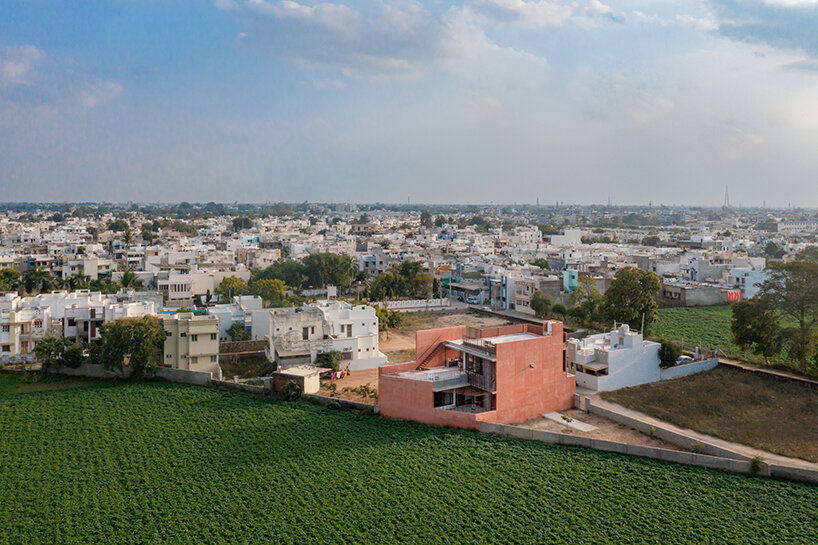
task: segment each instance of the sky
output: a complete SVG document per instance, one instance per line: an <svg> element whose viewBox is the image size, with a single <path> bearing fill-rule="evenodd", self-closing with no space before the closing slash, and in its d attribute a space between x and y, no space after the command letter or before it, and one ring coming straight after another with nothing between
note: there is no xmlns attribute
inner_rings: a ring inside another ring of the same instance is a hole
<svg viewBox="0 0 818 545"><path fill-rule="evenodd" d="M818 206L818 0L474 0L462 3L439 0L51 0L3 0L0 4L0 201L291 202L535 203L667 204L721 206L728 186L732 206Z"/></svg>

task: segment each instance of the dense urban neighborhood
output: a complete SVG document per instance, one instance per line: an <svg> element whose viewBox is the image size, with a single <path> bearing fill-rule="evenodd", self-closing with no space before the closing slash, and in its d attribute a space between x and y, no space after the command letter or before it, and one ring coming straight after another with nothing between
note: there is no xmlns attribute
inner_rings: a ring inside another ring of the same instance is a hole
<svg viewBox="0 0 818 545"><path fill-rule="evenodd" d="M509 455L521 461L513 470L496 468L484 475L489 490L516 490L505 478L528 479L544 456L557 479L590 489L605 485L587 476L598 467L632 494L645 494L644 485L623 479L623 473L641 473L680 496L717 494L708 482L718 481L759 502L801 496L785 508L753 512L722 503L708 521L752 542L767 526L780 543L815 541L818 473L818 214L803 210L589 206L435 206L284 203L272 204L4 204L0 227L0 432L5 484L43 478L30 473L32 429L51 435L54 447L35 455L38 464L57 464L74 449L129 449L133 457L174 458L163 437L204 463L208 487L223 487L227 504L246 485L256 490L247 500L248 512L271 517L287 536L303 535L303 542L346 541L351 531L320 533L315 518L290 520L291 500L264 500L264 495L279 496L285 473L313 491L308 472L337 473L325 485L343 488L368 469L357 460L361 448L371 453L386 494L410 495L409 506L437 525L448 523L427 513L417 483L389 480L395 457L415 456L445 471L447 480L468 480L462 464L490 465ZM41 533L29 512L0 532L2 543L86 541L82 530L62 528L68 504L47 512L55 527ZM73 442L54 434L57 424L43 414L78 404L93 406L94 419L116 418L104 441L85 428ZM197 516L187 531L151 524L140 528L173 543L208 540L196 525L231 543L236 535L224 521L216 525ZM353 502L366 512L381 500L370 491L332 493L339 509ZM546 520L534 513L509 541L541 541ZM703 525L679 519L672 523L680 542L701 542ZM0 507L14 519L14 504L35 501L34 488L2 496ZM192 428L224 429L227 435L209 441L184 435ZM585 523L588 541L606 541L607 530ZM250 463L269 478L251 483L240 469ZM97 459L86 468L104 488L103 467ZM403 527L423 542L431 528ZM598 515L616 522L616 509L596 507ZM182 487L163 468L154 477ZM352 519L370 526L371 514L354 513ZM121 395L142 400L125 411ZM99 534L118 542L120 534L108 527ZM337 509L313 505L322 516L333 516ZM46 488L70 504L66 489ZM438 478L428 465L419 480ZM281 465L291 452L302 462ZM389 442L412 442L405 452ZM415 421L432 427L415 427L399 421ZM564 501L552 494L550 509ZM493 540L476 531L474 541ZM252 415L252 428L238 414ZM245 516L235 506L229 517Z"/></svg>

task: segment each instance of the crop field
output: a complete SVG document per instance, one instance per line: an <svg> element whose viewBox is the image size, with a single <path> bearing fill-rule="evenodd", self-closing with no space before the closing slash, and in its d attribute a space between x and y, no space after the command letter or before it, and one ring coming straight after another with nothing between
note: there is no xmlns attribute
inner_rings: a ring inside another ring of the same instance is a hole
<svg viewBox="0 0 818 545"><path fill-rule="evenodd" d="M243 394L158 382L78 383L57 381L44 391L22 387L17 376L0 376L0 544L54 545L72 543L128 544L373 543L818 543L818 487L715 471L613 454L502 438L284 402Z"/></svg>
<svg viewBox="0 0 818 545"><path fill-rule="evenodd" d="M719 306L667 308L659 310L659 318L650 332L652 336L683 341L691 346L699 345L709 348L717 348L730 355L743 355L742 351L732 343L731 323L732 313L730 305L717 305Z"/></svg>

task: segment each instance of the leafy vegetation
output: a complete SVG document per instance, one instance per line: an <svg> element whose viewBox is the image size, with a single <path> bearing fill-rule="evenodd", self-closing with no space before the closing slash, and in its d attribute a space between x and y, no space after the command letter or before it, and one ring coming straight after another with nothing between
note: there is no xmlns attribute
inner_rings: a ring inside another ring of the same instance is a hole
<svg viewBox="0 0 818 545"><path fill-rule="evenodd" d="M102 384L49 391L16 393L3 386L20 378L0 374L0 483L1 543L39 545L62 543L208 543L218 545L240 543L648 543L808 543L818 541L818 494L815 487L582 449L547 445L417 424L221 391L158 382Z"/></svg>

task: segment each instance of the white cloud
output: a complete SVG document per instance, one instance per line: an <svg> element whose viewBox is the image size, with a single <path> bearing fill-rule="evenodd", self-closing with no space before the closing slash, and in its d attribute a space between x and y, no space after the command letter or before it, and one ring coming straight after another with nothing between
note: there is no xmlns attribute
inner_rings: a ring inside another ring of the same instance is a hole
<svg viewBox="0 0 818 545"><path fill-rule="evenodd" d="M22 111L34 108L44 111L65 111L75 109L85 110L94 108L118 96L124 90L121 84L103 79L69 59L50 58L40 49L32 45L0 46L0 105L7 113L9 108Z"/></svg>
<svg viewBox="0 0 818 545"><path fill-rule="evenodd" d="M41 50L32 45L24 45L22 46L0 47L0 86L23 85L30 84L28 77L33 67L38 64L43 60L44 56Z"/></svg>
<svg viewBox="0 0 818 545"><path fill-rule="evenodd" d="M676 21L682 26L693 28L700 31L709 32L718 30L719 26L717 22L712 19L705 17L699 18L689 15L683 14L676 16Z"/></svg>
<svg viewBox="0 0 818 545"><path fill-rule="evenodd" d="M536 27L557 26L564 24L574 15L576 4L568 4L547 0L484 0L476 5L485 13L503 22L517 23L526 26Z"/></svg>
<svg viewBox="0 0 818 545"><path fill-rule="evenodd" d="M84 107L89 109L93 108L118 96L122 93L123 87L119 83L106 81L88 82L83 88L79 90L77 97L79 104Z"/></svg>

